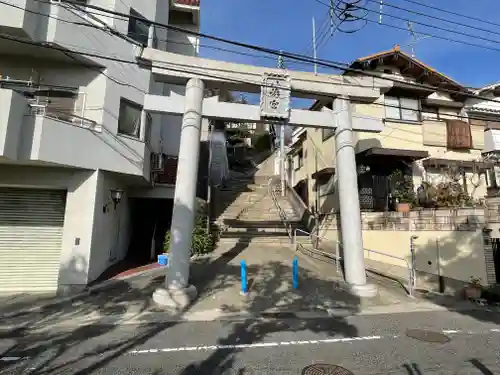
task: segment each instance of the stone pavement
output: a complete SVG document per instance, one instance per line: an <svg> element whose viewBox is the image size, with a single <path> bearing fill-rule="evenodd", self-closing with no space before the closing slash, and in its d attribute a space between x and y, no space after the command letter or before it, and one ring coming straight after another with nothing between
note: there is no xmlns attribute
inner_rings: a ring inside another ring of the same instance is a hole
<svg viewBox="0 0 500 375"><path fill-rule="evenodd" d="M53 325L120 324L177 320L195 320L202 321L256 317L282 317L292 313L296 316L311 317L339 315L343 316L372 313L384 313L448 308L445 304L413 300L407 297L402 290L380 287L377 298L361 300L348 292L332 264L326 263L318 265L299 253L294 252L288 248L266 247L261 244L250 244L241 243L228 248L221 246L210 256L193 259L191 271L191 281L198 289L198 298L185 312L174 316L154 304L151 298L153 291L163 283L165 270L157 270L124 280L117 280L110 286L69 301L44 307L37 311L16 313L0 319L0 329L18 327L40 330ZM240 260L245 260L248 266L249 292L247 296L240 295ZM292 262L296 254L299 258L299 289L292 289Z"/></svg>

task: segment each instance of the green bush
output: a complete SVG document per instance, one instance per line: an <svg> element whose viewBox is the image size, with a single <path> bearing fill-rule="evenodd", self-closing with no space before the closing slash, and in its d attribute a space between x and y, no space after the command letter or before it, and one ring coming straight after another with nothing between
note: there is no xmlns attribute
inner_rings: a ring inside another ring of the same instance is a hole
<svg viewBox="0 0 500 375"><path fill-rule="evenodd" d="M202 216L198 216L196 219L195 225L193 229L192 236L191 255L197 255L206 254L210 253L214 251L217 244L218 236L217 234L207 233L207 221L206 217ZM168 231L165 236L164 244L163 248L165 253L168 253L170 245L171 237L170 231Z"/></svg>
<svg viewBox="0 0 500 375"><path fill-rule="evenodd" d="M271 149L271 144L272 140L270 134L267 132L263 132L261 133L257 133L253 136L251 141L254 148L257 152L261 152L266 151Z"/></svg>

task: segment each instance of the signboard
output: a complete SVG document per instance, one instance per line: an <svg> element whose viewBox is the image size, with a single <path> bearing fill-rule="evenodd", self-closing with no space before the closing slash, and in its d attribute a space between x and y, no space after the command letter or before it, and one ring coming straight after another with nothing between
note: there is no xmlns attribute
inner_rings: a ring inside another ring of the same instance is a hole
<svg viewBox="0 0 500 375"><path fill-rule="evenodd" d="M261 89L260 112L261 117L266 118L270 118L288 120L290 115L290 108L291 86L290 79L287 74L269 73L264 73Z"/></svg>

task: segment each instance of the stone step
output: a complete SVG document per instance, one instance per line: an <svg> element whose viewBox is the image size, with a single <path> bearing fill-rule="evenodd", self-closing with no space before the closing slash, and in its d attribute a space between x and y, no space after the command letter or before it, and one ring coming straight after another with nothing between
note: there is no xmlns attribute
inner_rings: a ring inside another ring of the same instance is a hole
<svg viewBox="0 0 500 375"><path fill-rule="evenodd" d="M224 219L223 222L224 224L234 228L271 228L282 227L283 225L281 220L253 220L231 219ZM296 226L300 225L300 221L292 221L291 224Z"/></svg>
<svg viewBox="0 0 500 375"><path fill-rule="evenodd" d="M269 237L247 238L219 238L219 244L226 246L228 245L247 244L260 244L271 247L291 247L291 243L289 237Z"/></svg>
<svg viewBox="0 0 500 375"><path fill-rule="evenodd" d="M288 235L285 229L276 231L268 228L264 228L261 232L256 229L251 228L250 231L241 231L243 230L231 231L227 230L219 234L221 238L279 238L284 237L288 238ZM242 227L237 229L243 229Z"/></svg>

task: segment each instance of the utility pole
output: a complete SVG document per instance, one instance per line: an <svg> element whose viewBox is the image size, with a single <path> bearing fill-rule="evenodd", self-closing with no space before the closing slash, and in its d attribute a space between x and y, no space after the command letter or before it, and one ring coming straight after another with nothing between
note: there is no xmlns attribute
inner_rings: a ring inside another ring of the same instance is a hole
<svg viewBox="0 0 500 375"><path fill-rule="evenodd" d="M280 149L279 153L280 155L279 159L280 167L281 191L281 195L285 197L285 191L286 185L285 181L286 177L285 164L285 129L286 121L283 121L280 127ZM280 70L285 68L283 56L280 54L278 57L277 66Z"/></svg>
<svg viewBox="0 0 500 375"><path fill-rule="evenodd" d="M317 74L317 65L316 61L317 57L316 40L316 27L315 18L313 15L312 20L312 36L313 50L314 68L314 73Z"/></svg>

